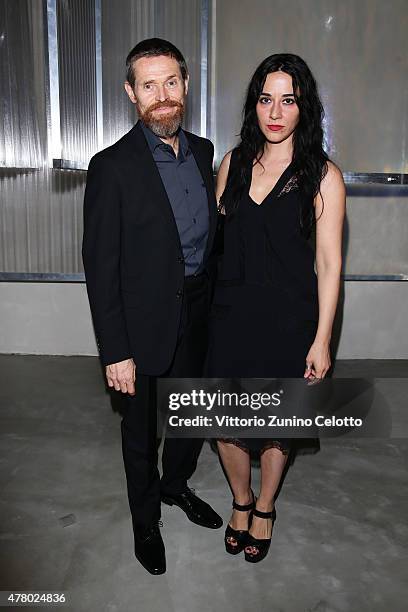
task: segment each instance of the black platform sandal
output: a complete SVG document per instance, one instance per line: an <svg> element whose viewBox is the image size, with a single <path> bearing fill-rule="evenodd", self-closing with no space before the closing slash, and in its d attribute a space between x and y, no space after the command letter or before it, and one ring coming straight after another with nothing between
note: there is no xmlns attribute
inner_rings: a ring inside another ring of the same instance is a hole
<svg viewBox="0 0 408 612"><path fill-rule="evenodd" d="M248 518L248 529L246 530L235 530L228 524L226 528L224 538L225 548L228 553L234 555L239 554L244 549L247 544L248 530L250 527L252 518L252 511ZM239 505L233 499L233 509L244 512L247 511L254 510L256 501L256 498L251 488L252 497L253 501L249 504L245 505ZM228 542L228 538L235 538L236 544L234 545Z"/></svg>
<svg viewBox="0 0 408 612"><path fill-rule="evenodd" d="M255 538L248 533L248 534L244 548L249 547L253 547L257 549L257 552L253 553L249 553L245 550L245 560L251 563L255 563L259 562L265 558L269 550L271 538L263 539L259 539ZM265 519L272 519L272 531L276 517L276 513L275 508L270 512L262 512L254 508L252 514L257 517Z"/></svg>

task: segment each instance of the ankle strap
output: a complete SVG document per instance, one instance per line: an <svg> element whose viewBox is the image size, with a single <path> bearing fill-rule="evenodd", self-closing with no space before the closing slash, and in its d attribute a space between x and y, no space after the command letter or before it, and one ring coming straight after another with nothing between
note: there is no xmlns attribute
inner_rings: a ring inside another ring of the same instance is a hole
<svg viewBox="0 0 408 612"><path fill-rule="evenodd" d="M255 503L254 501L249 504L245 505L241 505L236 503L234 499L232 505L235 510L242 511L248 511L254 509L255 505Z"/></svg>
<svg viewBox="0 0 408 612"><path fill-rule="evenodd" d="M256 498L251 488L252 500L252 502L248 504L244 505L237 504L234 498L232 505L235 510L242 511L247 511L252 510L255 508Z"/></svg>
<svg viewBox="0 0 408 612"><path fill-rule="evenodd" d="M253 513L254 516L265 519L274 519L276 516L276 514L275 507L272 511L268 512L264 512L260 511L256 508L254 508Z"/></svg>

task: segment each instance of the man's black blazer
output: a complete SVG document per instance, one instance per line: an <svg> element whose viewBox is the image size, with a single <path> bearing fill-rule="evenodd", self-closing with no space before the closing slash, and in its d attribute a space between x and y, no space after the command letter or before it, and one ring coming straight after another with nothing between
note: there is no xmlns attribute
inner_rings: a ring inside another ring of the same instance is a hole
<svg viewBox="0 0 408 612"><path fill-rule="evenodd" d="M139 374L160 375L169 367L175 351L181 312L184 278L184 260L178 232L171 206L159 173L139 122L115 144L95 155L89 163L84 203L84 230L82 252L87 288L98 347L102 363L107 366L133 356ZM208 239L204 257L204 265L209 266L217 216L212 167L214 148L209 140L185 132L207 190L210 222Z"/></svg>

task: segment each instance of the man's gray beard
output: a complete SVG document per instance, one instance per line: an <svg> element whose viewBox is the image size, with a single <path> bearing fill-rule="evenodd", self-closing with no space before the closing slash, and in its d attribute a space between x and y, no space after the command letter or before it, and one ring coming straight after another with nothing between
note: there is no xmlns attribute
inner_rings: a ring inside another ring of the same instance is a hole
<svg viewBox="0 0 408 612"><path fill-rule="evenodd" d="M143 120L147 127L156 135L161 138L168 138L174 136L180 127L182 123L183 117L183 112L178 112L175 116L165 120L156 120L152 118L146 120L144 117Z"/></svg>

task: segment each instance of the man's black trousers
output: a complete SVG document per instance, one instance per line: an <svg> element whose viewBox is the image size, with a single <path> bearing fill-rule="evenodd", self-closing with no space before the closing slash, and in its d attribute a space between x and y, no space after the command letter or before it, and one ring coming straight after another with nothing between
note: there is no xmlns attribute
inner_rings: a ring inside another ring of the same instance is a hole
<svg viewBox="0 0 408 612"><path fill-rule="evenodd" d="M122 449L126 475L129 502L134 529L143 528L160 519L160 493L177 494L186 489L187 481L195 471L199 454L203 444L203 439L194 439L170 438L164 440L162 459L163 476L160 480L158 468L158 447L160 443L157 433L156 378L145 375L138 375L136 363L136 392L134 396L123 394L123 417L121 425L122 437ZM206 273L198 276L186 277L184 287L181 319L176 350L171 366L162 376L178 378L201 377L207 348L209 299L209 282Z"/></svg>

